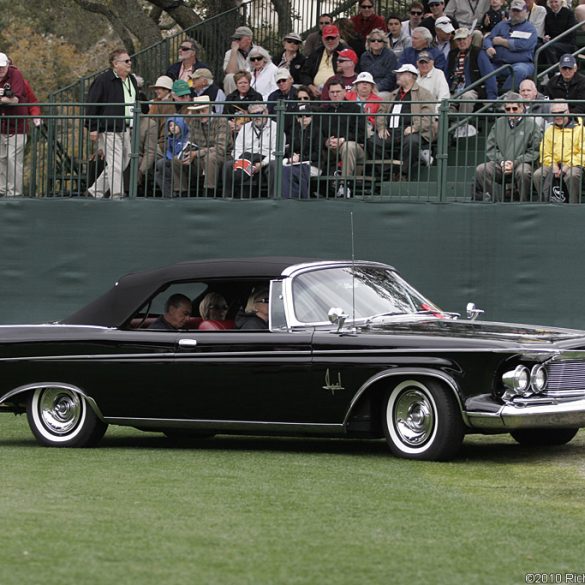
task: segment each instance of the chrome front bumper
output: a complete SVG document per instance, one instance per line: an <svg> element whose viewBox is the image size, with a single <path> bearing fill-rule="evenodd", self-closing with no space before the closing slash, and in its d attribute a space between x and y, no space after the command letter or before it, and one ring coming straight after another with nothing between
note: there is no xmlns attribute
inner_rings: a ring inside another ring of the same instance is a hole
<svg viewBox="0 0 585 585"><path fill-rule="evenodd" d="M578 428L585 427L585 399L558 402L541 404L521 404L517 405L509 404L502 405L494 411L492 402L492 408L484 410L468 410L463 415L472 429L498 430L502 431L529 428L552 428L569 427Z"/></svg>

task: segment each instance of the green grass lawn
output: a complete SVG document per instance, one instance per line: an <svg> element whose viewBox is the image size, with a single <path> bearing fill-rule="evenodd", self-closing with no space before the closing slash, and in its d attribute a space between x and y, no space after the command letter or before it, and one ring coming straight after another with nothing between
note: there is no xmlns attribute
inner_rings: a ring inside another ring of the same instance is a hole
<svg viewBox="0 0 585 585"><path fill-rule="evenodd" d="M162 436L111 427L98 450L41 449L33 440L24 417L1 415L0 422L1 487L0 492L0 585L57 584L216 584L220 585L333 584L522 584L528 572L585 572L582 542L585 523L585 430L564 448L531 450L517 445L507 437L467 437L461 457L450 463L411 462L390 457L383 442L237 437L223 436L186 447L173 447Z"/></svg>

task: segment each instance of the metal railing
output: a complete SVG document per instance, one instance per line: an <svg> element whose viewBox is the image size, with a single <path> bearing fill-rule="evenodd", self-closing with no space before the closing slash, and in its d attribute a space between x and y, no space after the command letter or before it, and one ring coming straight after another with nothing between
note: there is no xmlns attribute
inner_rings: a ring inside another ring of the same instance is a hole
<svg viewBox="0 0 585 585"><path fill-rule="evenodd" d="M387 114L354 112L336 118L326 111L311 111L310 124L304 128L302 118L291 108L296 102L271 103L271 115L232 114L226 104L224 115L213 114L207 123L200 114L182 116L146 115L135 107L130 132L113 133L109 143L105 132L97 143L90 141L83 104L44 105L41 127L35 127L28 116L29 132L10 136L15 155L0 162L0 196L71 198L85 196L107 199L114 195L137 200L166 198L201 199L205 198L272 199L356 198L375 201L444 202L560 202L564 200L576 203L583 199L581 179L585 149L580 119L574 116L574 131L555 129L551 143L561 142L560 152L575 151L558 178L539 171L545 152L541 152L542 132L548 127L554 128L550 113L509 114L522 119L522 132L508 131L505 111L465 113L455 111L461 100L444 100L437 113L435 103L429 104L423 115L395 111L386 103ZM493 138L500 132L509 132L506 147L514 160L527 164L520 169L504 169ZM263 144L259 143L254 121L262 118L270 129ZM189 130L189 137L182 138L169 127L171 121ZM537 133L529 146L519 142L529 133ZM573 102L571 106L585 112L585 102ZM196 142L198 148L188 146L181 154L185 141ZM531 106L549 106L554 102L533 102ZM523 160L522 148L530 151L530 160ZM346 145L337 143L330 137L343 137ZM5 116L2 124L9 124L13 118Z"/></svg>
<svg viewBox="0 0 585 585"><path fill-rule="evenodd" d="M325 11L330 13L336 18L345 17L355 14L356 0L294 0L288 3L285 12L278 13L268 0L247 0L230 10L208 18L197 24L171 36L131 56L134 60L133 72L144 79L146 87L155 82L158 77L164 74L170 65L178 60L178 48L184 37L193 37L202 48L197 58L209 66L216 80L221 83L223 76L223 62L225 51L229 49L233 32L237 26L244 25L249 26L254 34L254 42L264 47L273 55L282 50L282 37L293 30L305 34L315 29L319 14ZM48 100L55 103L82 102L86 99L88 88L102 70L83 77L51 94ZM406 15L407 6L411 3L401 0L382 0L377 3L379 13L386 14L396 12Z"/></svg>

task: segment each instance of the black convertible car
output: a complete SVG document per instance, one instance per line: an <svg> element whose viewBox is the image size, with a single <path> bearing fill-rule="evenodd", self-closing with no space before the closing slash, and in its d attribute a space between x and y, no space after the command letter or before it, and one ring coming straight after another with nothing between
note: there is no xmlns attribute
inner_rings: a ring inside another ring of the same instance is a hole
<svg viewBox="0 0 585 585"><path fill-rule="evenodd" d="M393 454L412 459L444 460L455 456L466 433L508 433L524 444L558 445L570 441L585 422L585 331L464 320L442 311L403 280L391 266L367 261L324 261L295 258L255 258L187 262L123 277L110 291L58 324L0 327L2 374L0 381L0 411L25 414L38 443L50 446L79 447L97 444L109 424L130 426L147 431L159 431L174 439L233 433L385 438ZM172 298L187 299L179 329L160 329ZM268 305L265 323L259 310L252 318L256 328L238 329L233 319L248 318L242 312L250 300ZM222 319L211 319L198 311L211 292L224 303Z"/></svg>

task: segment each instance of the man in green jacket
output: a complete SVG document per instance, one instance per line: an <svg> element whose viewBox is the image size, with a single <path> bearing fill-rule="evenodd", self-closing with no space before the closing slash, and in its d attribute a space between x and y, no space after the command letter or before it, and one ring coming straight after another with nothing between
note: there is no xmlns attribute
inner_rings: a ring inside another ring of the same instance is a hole
<svg viewBox="0 0 585 585"><path fill-rule="evenodd" d="M475 200L482 201L497 200L501 199L500 195L506 179L511 179L516 193L518 193L520 202L530 200L532 185L531 180L534 166L539 156L539 147L542 136L541 130L533 117L523 117L525 110L522 98L519 94L510 91L505 98L504 107L505 115L498 118L492 127L488 136L486 153L488 161L479 165L476 169L476 173L473 196Z"/></svg>

